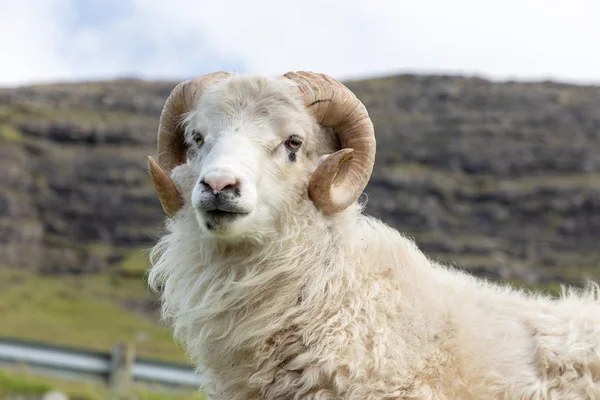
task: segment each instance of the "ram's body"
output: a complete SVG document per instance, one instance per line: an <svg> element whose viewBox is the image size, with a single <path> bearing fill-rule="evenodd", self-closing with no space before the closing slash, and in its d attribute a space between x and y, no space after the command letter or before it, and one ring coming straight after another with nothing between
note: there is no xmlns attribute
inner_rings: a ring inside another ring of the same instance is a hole
<svg viewBox="0 0 600 400"><path fill-rule="evenodd" d="M559 301L527 294L492 284L431 262L412 241L376 219L363 215L358 203L326 217L307 197L306 185L319 156L337 150L333 141L311 141L305 137L307 163L292 167L270 160L260 174L267 183L258 183L258 201L268 204L268 224L263 217L244 227L243 233L228 235L208 232L193 200L200 172L207 168L199 156L173 169L171 176L185 203L168 222L167 231L153 250L150 284L161 288L164 315L172 321L177 336L183 341L199 371L209 378L211 400L272 399L449 399L511 399L556 399L567 400L600 398L600 302L593 286L585 295L569 294ZM233 128L242 119L250 132L256 120L263 129L270 123L253 105L260 101L263 105L286 90L268 79L259 85L249 85L250 78L243 78L202 97L201 104L188 115L188 123L194 124L194 112L217 102L232 106L218 125L231 136L248 137ZM307 120L300 107L282 107L275 102L268 109L286 120ZM283 178L279 172L285 168L297 168L294 176ZM306 131L324 135L323 129L309 126Z"/></svg>

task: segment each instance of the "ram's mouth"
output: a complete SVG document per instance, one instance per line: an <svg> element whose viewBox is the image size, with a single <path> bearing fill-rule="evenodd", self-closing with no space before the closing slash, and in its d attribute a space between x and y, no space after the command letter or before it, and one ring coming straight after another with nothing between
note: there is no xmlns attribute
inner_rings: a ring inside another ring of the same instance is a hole
<svg viewBox="0 0 600 400"><path fill-rule="evenodd" d="M216 209L214 210L202 210L202 218L204 225L209 231L214 232L225 230L227 230L227 226L236 221L249 214L245 212L228 211Z"/></svg>
<svg viewBox="0 0 600 400"><path fill-rule="evenodd" d="M216 210L204 211L205 215L210 218L215 219L234 219L248 214L247 213L230 211L228 211L216 209L214 209Z"/></svg>

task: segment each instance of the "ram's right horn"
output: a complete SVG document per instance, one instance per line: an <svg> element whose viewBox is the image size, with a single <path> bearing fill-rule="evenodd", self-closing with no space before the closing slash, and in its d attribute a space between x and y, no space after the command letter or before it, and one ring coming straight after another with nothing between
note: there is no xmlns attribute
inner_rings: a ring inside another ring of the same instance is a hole
<svg viewBox="0 0 600 400"><path fill-rule="evenodd" d="M357 200L368 183L374 166L376 146L373 124L364 105L348 88L338 81L324 74L300 71L301 72L288 72L284 76L296 83L304 101L319 123L334 130L340 141L342 149L330 156L317 167L311 178L309 186L309 195L316 206L326 214L332 214L346 209Z"/></svg>

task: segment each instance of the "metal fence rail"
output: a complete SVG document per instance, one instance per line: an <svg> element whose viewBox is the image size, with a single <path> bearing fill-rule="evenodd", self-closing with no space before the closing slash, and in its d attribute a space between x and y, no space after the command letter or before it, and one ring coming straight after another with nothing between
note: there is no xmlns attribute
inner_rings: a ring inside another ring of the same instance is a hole
<svg viewBox="0 0 600 400"><path fill-rule="evenodd" d="M76 379L112 382L118 376L125 376L127 380L159 384L167 386L198 388L202 385L202 380L190 366L136 358L129 354L125 345L118 345L109 353L80 350L31 342L0 338L0 366L13 367L23 365L34 371L44 374L59 375Z"/></svg>

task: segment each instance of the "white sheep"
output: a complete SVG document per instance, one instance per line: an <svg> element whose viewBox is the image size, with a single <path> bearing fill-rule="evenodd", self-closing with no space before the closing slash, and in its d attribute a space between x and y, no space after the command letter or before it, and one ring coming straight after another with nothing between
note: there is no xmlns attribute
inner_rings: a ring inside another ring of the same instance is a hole
<svg viewBox="0 0 600 400"><path fill-rule="evenodd" d="M429 260L412 241L380 221L363 214L358 200L372 172L375 153L374 128L363 105L344 85L324 75L302 72L271 78L221 73L210 74L178 85L167 101L159 122L158 163L149 157L150 172L167 217L166 231L152 250L149 283L161 293L164 317L172 323L176 337L183 342L198 371L208 378L210 399L356 399L364 400L387 399L560 399L600 399L600 303L597 285L580 294L570 290L559 300L528 294L479 279Z"/></svg>

